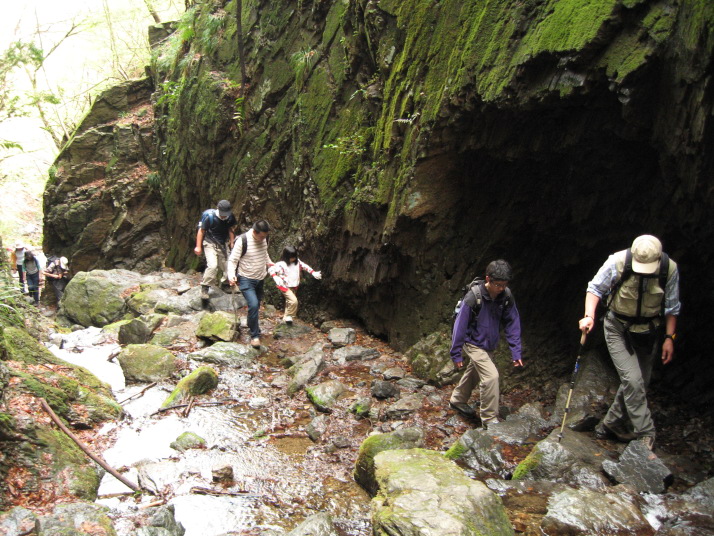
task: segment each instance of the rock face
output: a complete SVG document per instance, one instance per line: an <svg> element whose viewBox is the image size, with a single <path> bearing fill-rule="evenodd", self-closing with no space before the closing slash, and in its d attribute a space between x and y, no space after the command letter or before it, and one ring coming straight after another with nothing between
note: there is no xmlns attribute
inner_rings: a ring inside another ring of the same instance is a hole
<svg viewBox="0 0 714 536"><path fill-rule="evenodd" d="M76 269L151 264L162 244L170 244L166 264L179 269L196 266L190 238L202 210L226 196L247 223L266 213L277 230L271 248L274 258L282 240L296 241L303 251L319 252L309 262L330 267L324 282L301 295L301 302L362 319L369 330L403 349L448 325L461 288L493 258L506 257L516 269L518 305L537 359L555 361L547 349L570 342L563 326L582 311L576 299L609 253L628 246L637 233L657 233L687 276L681 280L692 332L677 349L689 357L669 367L669 385L710 401L714 373L708 365L707 313L711 310L714 285L706 270L714 258L714 228L710 223L714 194L707 184L714 171L713 89L709 78L714 45L710 30L714 15L710 2L602 0L583 9L563 1L478 3L444 0L434 5L421 0L324 2L309 11L285 0L260 0L242 7L248 88L238 88L235 17L225 17L221 3L191 7L182 23L194 31L177 31L156 48L151 65L154 95L154 141L141 121L109 122L105 112L131 109L128 89L104 97L99 104L60 156L45 198L46 250L67 252ZM567 373L564 361L549 369ZM157 225L167 240L155 240ZM136 171L137 180L121 182Z"/></svg>
<svg viewBox="0 0 714 536"><path fill-rule="evenodd" d="M161 269L168 246L165 233L165 213L157 186L156 153L153 131L153 109L149 99L154 89L150 80L146 78L127 82L109 89L98 97L89 113L72 136L69 143L56 159L46 187L44 199L44 250L67 256L74 272L102 268L124 268L146 272Z"/></svg>
<svg viewBox="0 0 714 536"><path fill-rule="evenodd" d="M378 536L397 534L413 534L423 536L444 536L513 535L514 533L500 498L480 482L471 480L452 462L436 452L419 449L405 450L391 450L379 453L374 460L379 492L372 502L373 532Z"/></svg>

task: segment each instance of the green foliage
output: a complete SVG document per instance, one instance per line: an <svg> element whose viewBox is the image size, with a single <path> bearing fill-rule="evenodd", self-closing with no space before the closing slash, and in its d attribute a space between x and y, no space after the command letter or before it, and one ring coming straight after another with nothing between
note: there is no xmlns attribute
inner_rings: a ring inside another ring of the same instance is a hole
<svg viewBox="0 0 714 536"><path fill-rule="evenodd" d="M296 85L300 86L304 83L306 74L312 66L317 56L317 50L306 47L291 55L290 62L295 74Z"/></svg>
<svg viewBox="0 0 714 536"><path fill-rule="evenodd" d="M161 178L159 172L152 172L148 174L147 180L147 184L151 190L160 191L161 183Z"/></svg>
<svg viewBox="0 0 714 536"><path fill-rule="evenodd" d="M155 49L152 55L152 62L156 71L168 77L176 67L180 58L187 50L195 35L194 24L194 19L196 15L196 8L194 5L184 13L178 23L175 32L159 46Z"/></svg>
<svg viewBox="0 0 714 536"><path fill-rule="evenodd" d="M359 133L355 133L350 135L337 138L335 143L323 145L323 148L337 150L340 155L361 155L366 150L365 141L365 136Z"/></svg>
<svg viewBox="0 0 714 536"><path fill-rule="evenodd" d="M217 13L211 13L200 22L202 22L200 32L198 36L197 42L200 49L207 54L213 54L219 47L223 36L225 24L225 12L221 11Z"/></svg>
<svg viewBox="0 0 714 536"><path fill-rule="evenodd" d="M243 123L245 111L245 98L242 96L235 99L234 106L234 113L233 118L236 122L237 127L242 134L243 130Z"/></svg>
<svg viewBox="0 0 714 536"><path fill-rule="evenodd" d="M183 80L181 83L172 81L164 81L159 86L162 93L157 100L157 107L166 104L170 107L177 101L183 85Z"/></svg>

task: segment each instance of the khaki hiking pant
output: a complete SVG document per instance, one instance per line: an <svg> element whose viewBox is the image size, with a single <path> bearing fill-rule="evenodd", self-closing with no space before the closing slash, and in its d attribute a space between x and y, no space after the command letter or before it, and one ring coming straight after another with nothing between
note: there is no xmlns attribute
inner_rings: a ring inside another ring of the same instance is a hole
<svg viewBox="0 0 714 536"><path fill-rule="evenodd" d="M222 274L222 281L226 279L226 270L227 260L225 248L219 246L212 242L205 241L202 243L207 265L203 275L202 285L211 285L218 286L217 275L219 268Z"/></svg>
<svg viewBox="0 0 714 536"><path fill-rule="evenodd" d="M637 437L655 436L655 427L647 404L646 389L649 383L655 356L660 348L660 344L655 344L650 347L644 348L633 345L629 351L625 339L625 326L609 313L604 320L604 328L606 343L614 365L618 373L621 382L612 404L603 420L604 425L631 427Z"/></svg>
<svg viewBox="0 0 714 536"><path fill-rule="evenodd" d="M459 383L453 391L450 399L451 403L467 403L478 381L480 393L480 415L482 422L487 422L498 417L500 393L499 386L499 373L493 361L493 354L468 343L462 347L462 353L469 361Z"/></svg>
<svg viewBox="0 0 714 536"><path fill-rule="evenodd" d="M294 287L287 290L284 294L286 302L284 316L296 317L298 309L298 300L296 294L297 287Z"/></svg>

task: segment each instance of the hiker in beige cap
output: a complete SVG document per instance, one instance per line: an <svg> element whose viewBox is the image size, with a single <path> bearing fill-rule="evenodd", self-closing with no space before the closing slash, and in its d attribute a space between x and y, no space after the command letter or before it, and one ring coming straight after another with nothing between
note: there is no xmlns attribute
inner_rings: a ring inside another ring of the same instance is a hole
<svg viewBox="0 0 714 536"><path fill-rule="evenodd" d="M655 357L660 353L663 364L667 364L673 359L676 323L681 307L679 296L679 277L677 265L663 252L660 240L652 235L643 235L636 238L630 248L611 255L588 285L585 303L585 315L579 322L579 328L586 333L593 329L597 304L605 298L607 311L604 318L604 330L607 347L620 378L620 385L609 411L595 430L598 439L613 438L625 441L637 438L652 451L656 430L647 404L646 391Z"/></svg>

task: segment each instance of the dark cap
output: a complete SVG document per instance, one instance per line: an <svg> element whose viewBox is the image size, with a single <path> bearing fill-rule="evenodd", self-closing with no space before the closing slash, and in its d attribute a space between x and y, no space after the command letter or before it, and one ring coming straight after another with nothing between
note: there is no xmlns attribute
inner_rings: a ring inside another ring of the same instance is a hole
<svg viewBox="0 0 714 536"><path fill-rule="evenodd" d="M217 205L217 208L219 212L219 216L225 218L230 216L232 212L231 209L231 205L229 201L225 200L220 200Z"/></svg>

